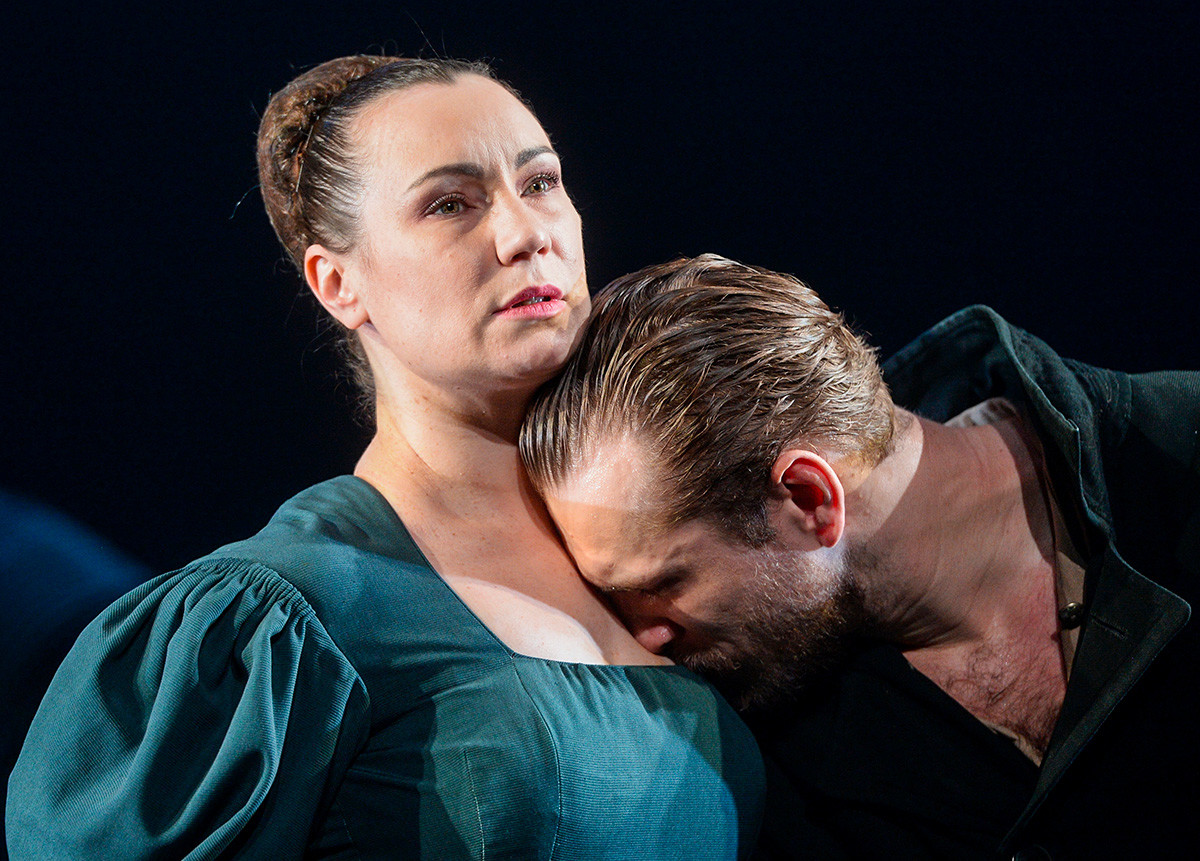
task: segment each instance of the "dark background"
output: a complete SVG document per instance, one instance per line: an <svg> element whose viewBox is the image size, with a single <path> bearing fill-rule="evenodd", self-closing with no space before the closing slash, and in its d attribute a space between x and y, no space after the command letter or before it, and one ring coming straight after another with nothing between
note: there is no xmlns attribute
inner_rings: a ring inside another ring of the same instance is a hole
<svg viewBox="0 0 1200 861"><path fill-rule="evenodd" d="M255 189L253 132L268 95L299 71L333 56L367 50L487 58L532 101L564 157L567 184L583 215L592 284L680 253L715 252L800 275L889 353L962 304L985 302L1072 357L1127 370L1197 366L1196 138L1198 6L1193 2L1128 4L849 2L702 5L403 2L186 4L23 4L7 12L2 123L4 182L2 470L0 484L71 513L156 570L165 570L257 529L287 496L317 480L351 469L365 440L299 283L282 262Z"/></svg>

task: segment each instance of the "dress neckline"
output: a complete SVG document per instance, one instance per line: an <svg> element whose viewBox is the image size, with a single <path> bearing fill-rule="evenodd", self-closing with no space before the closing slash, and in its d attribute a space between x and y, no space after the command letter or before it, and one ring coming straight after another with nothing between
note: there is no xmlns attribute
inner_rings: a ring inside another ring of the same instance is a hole
<svg viewBox="0 0 1200 861"><path fill-rule="evenodd" d="M391 558L427 569L439 585L481 631L512 659L568 667L607 668L612 671L624 672L642 669L659 671L666 670L689 676L695 675L681 664L602 663L598 662L568 661L521 653L507 644L487 625L435 568L420 549L396 511L379 490L363 478L350 474L327 480L319 488L336 488L339 492L335 500L321 494L322 501L332 507L327 513L346 518L345 506L348 502L351 509L357 508L362 517L354 518L357 531L365 533L371 548Z"/></svg>

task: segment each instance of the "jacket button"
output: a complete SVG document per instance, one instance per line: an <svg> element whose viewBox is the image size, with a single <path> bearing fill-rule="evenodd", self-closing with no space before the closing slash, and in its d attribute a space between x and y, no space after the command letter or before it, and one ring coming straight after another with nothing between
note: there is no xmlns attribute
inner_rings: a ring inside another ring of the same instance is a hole
<svg viewBox="0 0 1200 861"><path fill-rule="evenodd" d="M1081 603L1075 602L1070 602L1058 611L1058 618L1063 630L1071 630L1080 626L1083 620L1084 614L1084 607Z"/></svg>

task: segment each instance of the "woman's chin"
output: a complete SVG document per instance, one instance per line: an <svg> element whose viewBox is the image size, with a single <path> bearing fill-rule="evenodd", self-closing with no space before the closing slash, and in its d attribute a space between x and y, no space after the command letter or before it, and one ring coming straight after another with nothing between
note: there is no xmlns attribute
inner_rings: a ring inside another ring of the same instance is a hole
<svg viewBox="0 0 1200 861"><path fill-rule="evenodd" d="M573 352L579 338L558 332L555 337L528 344L511 356L511 374L513 380L534 388L556 376L563 368Z"/></svg>
<svg viewBox="0 0 1200 861"><path fill-rule="evenodd" d="M512 369L499 384L499 388L512 392L530 394L543 384L556 376L565 364L566 358L560 360L534 363Z"/></svg>

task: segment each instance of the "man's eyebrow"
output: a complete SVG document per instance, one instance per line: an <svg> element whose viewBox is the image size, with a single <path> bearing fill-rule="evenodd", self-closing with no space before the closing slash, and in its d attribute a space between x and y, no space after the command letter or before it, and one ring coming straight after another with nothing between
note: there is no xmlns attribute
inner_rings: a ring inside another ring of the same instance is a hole
<svg viewBox="0 0 1200 861"><path fill-rule="evenodd" d="M406 189L411 191L432 179L448 175L468 177L477 180L482 180L486 174L485 170L480 164L465 162L444 165L434 168L421 175ZM558 155L550 146L539 146L526 149L517 154L514 164L515 168L519 169L538 156L545 154Z"/></svg>

